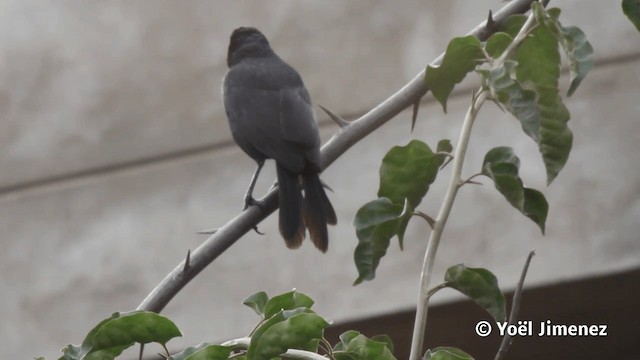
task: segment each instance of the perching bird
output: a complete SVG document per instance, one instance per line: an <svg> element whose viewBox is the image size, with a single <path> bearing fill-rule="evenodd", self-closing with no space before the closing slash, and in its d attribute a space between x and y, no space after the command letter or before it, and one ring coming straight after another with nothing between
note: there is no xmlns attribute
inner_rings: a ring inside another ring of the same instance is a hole
<svg viewBox="0 0 640 360"><path fill-rule="evenodd" d="M267 39L259 30L249 27L240 27L231 34L227 58L228 71L223 82L224 103L232 136L243 151L256 161L258 165L245 196L245 208L258 203L252 196L252 192L265 159L275 159L279 191L279 228L288 248L294 249L300 246L305 236L305 228L309 230L310 237L316 247L324 253L328 247L327 223L333 225L337 223L335 212L326 194L319 176L320 170L320 141L310 97L298 72L281 59L272 49ZM304 199L301 195L304 188Z"/></svg>

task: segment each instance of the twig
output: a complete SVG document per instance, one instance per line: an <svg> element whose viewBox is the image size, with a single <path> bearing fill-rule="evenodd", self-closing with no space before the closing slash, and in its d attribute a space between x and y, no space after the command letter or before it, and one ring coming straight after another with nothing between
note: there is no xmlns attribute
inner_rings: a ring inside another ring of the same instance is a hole
<svg viewBox="0 0 640 360"><path fill-rule="evenodd" d="M424 259L422 271L413 332L410 360L417 360L421 358L427 315L429 295L429 284L432 273L435 257L439 243L454 202L460 184L461 178L462 167L473 124L479 110L486 98L487 94L485 91L480 91L474 98L472 104L468 110L463 123L456 149L453 162L453 167L449 184L446 194L436 219L435 225L431 233Z"/></svg>
<svg viewBox="0 0 640 360"><path fill-rule="evenodd" d="M417 211L413 213L413 215L418 216L424 219L433 230L434 224L435 226L435 221L432 217L425 213L420 211Z"/></svg>
<svg viewBox="0 0 640 360"><path fill-rule="evenodd" d="M477 173L462 181L459 185L460 187L466 184L482 185L483 184L472 180L476 177L483 175L482 173Z"/></svg>
<svg viewBox="0 0 640 360"><path fill-rule="evenodd" d="M514 294L512 304L511 311L509 317L509 326L514 325L517 321L517 316L519 311L522 294L523 284L532 258L535 254L535 250L531 250L527 258L518 283ZM505 355L507 350L511 344L513 339L507 332L504 336L502 340L501 345L494 359L495 360L499 360Z"/></svg>
<svg viewBox="0 0 640 360"><path fill-rule="evenodd" d="M192 252L190 270L188 274L182 273L183 263L177 265L152 291L137 308L141 310L160 312L177 293L192 279L196 276L208 265L246 233L250 231L260 222L277 209L277 190L273 189L261 200L264 205L262 209L251 207L237 216L222 227L211 236L199 247ZM338 132L322 149L322 169L326 168L353 145L385 123L403 110L410 106L427 93L428 89L424 81L424 71L420 71L408 84L366 114L342 128ZM500 23L510 15L526 12L534 0L513 0L492 16L495 22ZM484 21L469 33L478 36L481 40L485 40L494 32L496 27L488 30ZM430 64L434 67L442 62L443 54Z"/></svg>

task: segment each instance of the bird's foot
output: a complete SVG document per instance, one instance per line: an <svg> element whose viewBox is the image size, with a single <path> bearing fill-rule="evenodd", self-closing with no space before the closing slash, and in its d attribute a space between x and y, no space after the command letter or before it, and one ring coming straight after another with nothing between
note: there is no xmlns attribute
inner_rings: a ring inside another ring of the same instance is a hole
<svg viewBox="0 0 640 360"><path fill-rule="evenodd" d="M258 207L261 211L263 209L265 205L263 201L257 200L250 196L249 196L245 198L245 204L243 210L243 211L254 205ZM264 235L264 233L260 231L256 225L253 229L256 233L260 235Z"/></svg>

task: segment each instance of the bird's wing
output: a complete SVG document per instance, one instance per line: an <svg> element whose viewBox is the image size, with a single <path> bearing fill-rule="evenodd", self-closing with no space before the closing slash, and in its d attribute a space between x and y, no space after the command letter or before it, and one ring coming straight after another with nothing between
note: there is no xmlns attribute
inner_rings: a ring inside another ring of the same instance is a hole
<svg viewBox="0 0 640 360"><path fill-rule="evenodd" d="M259 89L247 87L237 83L232 86L225 86L224 100L231 130L235 140L242 149L255 159L262 157L274 159L291 171L298 173L302 172L307 161L317 165L319 161L319 139L316 125L308 95L304 87L283 88L278 90L272 89Z"/></svg>

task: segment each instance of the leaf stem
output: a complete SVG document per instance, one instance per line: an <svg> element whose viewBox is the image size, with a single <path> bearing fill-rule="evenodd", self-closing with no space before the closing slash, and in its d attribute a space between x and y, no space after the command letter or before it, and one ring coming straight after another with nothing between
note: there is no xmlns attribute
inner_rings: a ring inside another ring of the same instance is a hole
<svg viewBox="0 0 640 360"><path fill-rule="evenodd" d="M445 288L449 287L449 283L445 282L438 285L429 290L427 294L427 297L430 298L438 291Z"/></svg>
<svg viewBox="0 0 640 360"><path fill-rule="evenodd" d="M502 54L493 64L493 67L502 66L506 60L510 58L526 37L534 27L536 25L535 20L535 16L533 10L529 15L526 21L516 36Z"/></svg>
<svg viewBox="0 0 640 360"><path fill-rule="evenodd" d="M460 134L453 161L453 167L447 191L445 197L438 214L435 225L431 233L424 259L421 275L420 285L416 311L410 356L410 360L420 360L422 351L426 325L429 294L429 285L438 246L448 218L450 214L461 180L461 173L465 155L474 121L482 105L487 98L487 93L482 90L477 94L473 98L472 104L469 108L465 117Z"/></svg>
<svg viewBox="0 0 640 360"><path fill-rule="evenodd" d="M477 173L464 180L458 185L461 187L466 184L469 184L482 185L481 183L473 181L474 178L485 174L479 173Z"/></svg>
<svg viewBox="0 0 640 360"><path fill-rule="evenodd" d="M412 215L421 217L422 218L427 222L429 226L433 229L434 225L435 225L435 221L432 217L427 214L420 211L417 211L412 214Z"/></svg>

